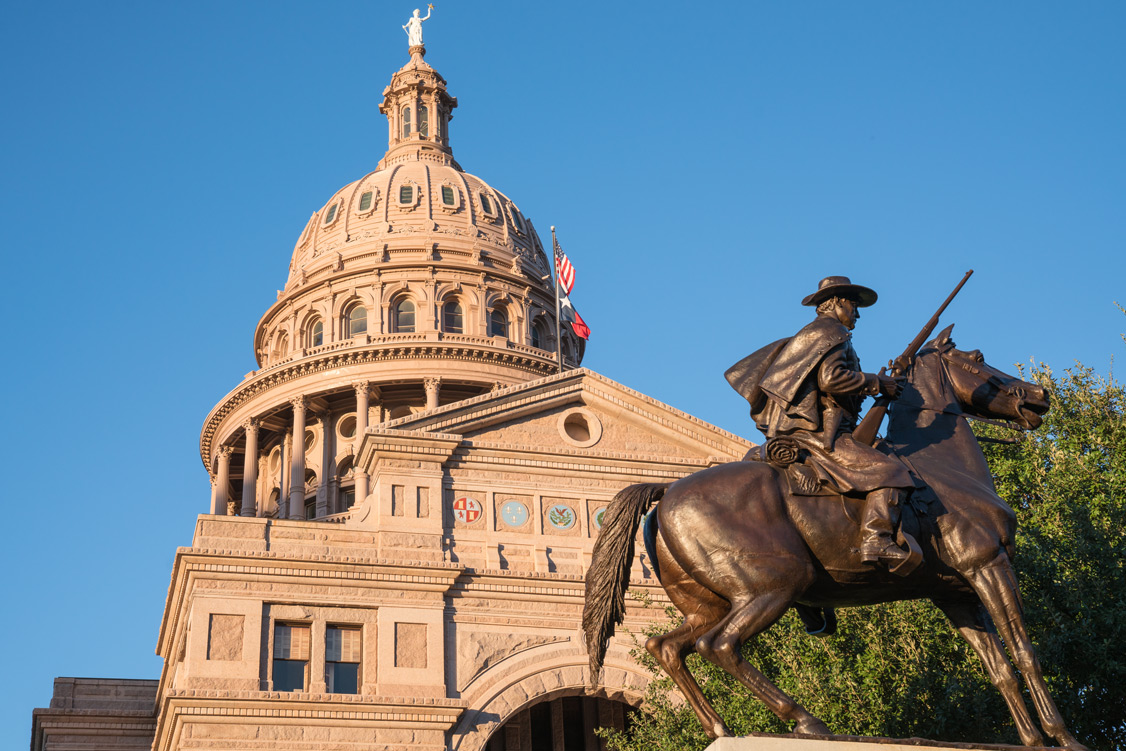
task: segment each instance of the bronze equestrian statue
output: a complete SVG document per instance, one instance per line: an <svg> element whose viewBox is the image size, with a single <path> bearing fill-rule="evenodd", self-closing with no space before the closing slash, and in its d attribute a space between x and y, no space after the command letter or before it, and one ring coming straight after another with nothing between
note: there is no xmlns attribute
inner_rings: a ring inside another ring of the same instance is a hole
<svg viewBox="0 0 1126 751"><path fill-rule="evenodd" d="M770 344L728 370L730 383L751 402L751 412L768 439L743 460L703 470L670 484L638 484L622 490L607 509L587 574L583 625L594 679L599 674L609 638L622 619L637 530L645 521L644 537L656 574L684 620L674 631L648 639L646 648L676 683L711 738L731 735L685 666L685 657L693 651L729 672L799 734L830 734L828 728L742 657L741 646L795 607L806 623L831 633L834 608L927 597L939 607L978 655L1013 716L1022 743L1043 746L1043 736L1027 710L1006 647L1029 689L1043 732L1072 751L1086 751L1068 730L1050 694L1025 626L1013 567L1015 514L996 492L988 466L966 418L1001 420L1026 431L1038 428L1050 405L1045 389L988 366L980 352L959 350L951 339L952 325L924 344L953 293L891 370L891 375L863 373L848 337L860 309L876 301L876 293L843 277L828 277L803 303L818 306L817 318L794 337ZM858 427L856 421L864 396L883 395ZM890 416L886 442L874 438L885 408Z"/></svg>

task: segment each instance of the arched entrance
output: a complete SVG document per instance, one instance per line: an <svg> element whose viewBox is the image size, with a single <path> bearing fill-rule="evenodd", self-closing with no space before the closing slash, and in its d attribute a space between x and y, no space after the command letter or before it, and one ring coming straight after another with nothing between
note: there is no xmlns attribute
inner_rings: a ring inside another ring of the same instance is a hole
<svg viewBox="0 0 1126 751"><path fill-rule="evenodd" d="M595 735L595 728L608 727L623 731L628 727L634 708L624 702L598 696L563 696L534 703L524 708L514 715L491 735L486 747L487 751L605 751L606 743Z"/></svg>

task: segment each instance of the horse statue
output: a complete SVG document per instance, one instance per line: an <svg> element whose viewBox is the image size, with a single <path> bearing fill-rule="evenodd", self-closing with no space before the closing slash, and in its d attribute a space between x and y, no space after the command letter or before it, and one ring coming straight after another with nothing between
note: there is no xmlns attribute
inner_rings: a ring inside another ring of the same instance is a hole
<svg viewBox="0 0 1126 751"><path fill-rule="evenodd" d="M792 606L804 615L821 612L830 630L835 623L833 608L927 597L939 607L974 650L1005 700L1024 745L1041 746L1044 740L1022 700L1019 680L1005 652L1005 645L1027 684L1044 733L1066 749L1086 751L1070 732L1050 695L1025 625L1014 565L1015 512L997 495L987 463L966 418L1000 420L1025 431L1038 428L1050 405L1046 389L990 367L979 352L956 349L949 327L923 346L910 369L900 397L891 406L886 442L922 482L904 506L900 527L917 541L924 558L907 577L860 563L858 513L863 500L844 496L814 497L791 495L783 468L763 460L734 462L703 470L670 484L637 484L618 492L607 511L587 575L583 625L593 676L599 675L609 638L622 620L636 533L651 505L659 501L647 524L646 545L662 586L685 620L672 631L649 639L645 646L678 686L710 738L732 735L686 668L685 657L693 651L730 673L782 720L796 722L794 733L828 735L830 729L742 657L742 645L774 624Z"/></svg>

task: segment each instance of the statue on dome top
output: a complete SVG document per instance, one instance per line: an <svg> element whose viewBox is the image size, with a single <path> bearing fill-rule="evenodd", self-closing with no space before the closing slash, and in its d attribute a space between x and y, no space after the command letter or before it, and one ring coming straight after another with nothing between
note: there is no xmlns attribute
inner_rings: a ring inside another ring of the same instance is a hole
<svg viewBox="0 0 1126 751"><path fill-rule="evenodd" d="M419 17L420 9L415 9L412 16L402 28L408 33L409 47L423 46L423 42L422 23L429 19L434 7L432 3L428 5L428 12L426 17Z"/></svg>

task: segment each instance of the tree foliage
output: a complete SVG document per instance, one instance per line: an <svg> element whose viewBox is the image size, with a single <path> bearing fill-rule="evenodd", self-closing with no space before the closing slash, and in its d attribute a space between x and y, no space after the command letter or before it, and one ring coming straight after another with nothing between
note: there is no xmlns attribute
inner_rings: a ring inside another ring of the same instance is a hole
<svg viewBox="0 0 1126 751"><path fill-rule="evenodd" d="M1059 377L1040 367L1031 376L1050 389L1053 406L1041 428L1012 444L984 443L1000 495L1011 503L1018 516L1016 564L1029 628L1053 694L1073 734L1093 748L1126 750L1126 389L1080 366ZM838 633L829 639L808 637L792 612L743 648L746 658L837 733L894 737L920 736L938 740L1019 743L1010 715L972 651L930 602L917 601L841 611ZM640 644L640 635L635 657L655 675L644 707L626 733L605 732L612 751L697 750L709 744L694 714ZM688 664L709 700L736 734L791 730L727 673L693 655ZM668 632L680 619L671 607L647 633ZM977 426L979 435L1005 439L1014 435L1001 427Z"/></svg>

